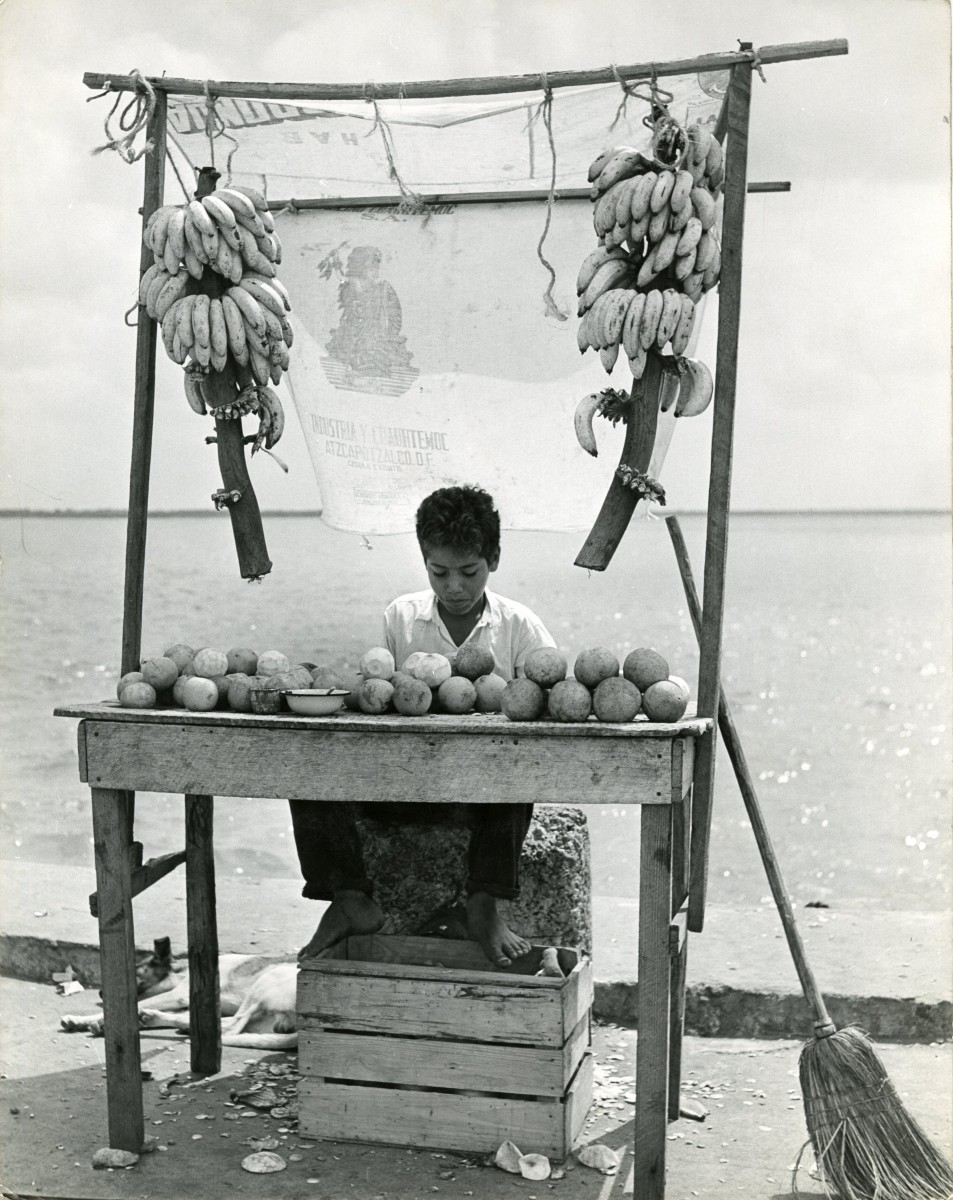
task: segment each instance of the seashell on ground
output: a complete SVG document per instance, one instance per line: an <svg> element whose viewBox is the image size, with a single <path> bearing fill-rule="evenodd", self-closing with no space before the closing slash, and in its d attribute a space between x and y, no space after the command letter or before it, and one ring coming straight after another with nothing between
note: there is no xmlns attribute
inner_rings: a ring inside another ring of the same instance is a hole
<svg viewBox="0 0 953 1200"><path fill-rule="evenodd" d="M128 1151L108 1148L97 1149L92 1158L92 1165L94 1169L128 1168L138 1162L139 1155Z"/></svg>
<svg viewBox="0 0 953 1200"><path fill-rule="evenodd" d="M243 1159L241 1165L244 1170L253 1173L268 1173L277 1172L285 1169L287 1165L282 1157L272 1152L264 1151L251 1154Z"/></svg>
<svg viewBox="0 0 953 1200"><path fill-rule="evenodd" d="M551 1176L551 1165L548 1158L544 1155L536 1153L531 1153L519 1157L519 1171L524 1178L531 1180L545 1180Z"/></svg>
<svg viewBox="0 0 953 1200"><path fill-rule="evenodd" d="M584 1147L576 1153L577 1160L584 1165L606 1174L611 1174L618 1170L620 1160L618 1154L609 1147L601 1143L595 1143Z"/></svg>
<svg viewBox="0 0 953 1200"><path fill-rule="evenodd" d="M511 1173L520 1173L520 1161L523 1156L518 1148L511 1141L507 1140L500 1144L495 1157L495 1164L502 1169Z"/></svg>

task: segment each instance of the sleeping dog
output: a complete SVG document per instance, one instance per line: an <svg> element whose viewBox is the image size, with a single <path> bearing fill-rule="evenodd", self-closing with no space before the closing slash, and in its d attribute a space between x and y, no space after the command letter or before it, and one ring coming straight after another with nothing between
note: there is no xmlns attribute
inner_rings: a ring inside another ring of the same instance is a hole
<svg viewBox="0 0 953 1200"><path fill-rule="evenodd" d="M296 1016L296 989L297 967L296 961L243 954L222 954L219 959L220 1005L223 1045L278 1050L291 1050L297 1047ZM189 976L187 964L172 958L169 937L155 940L153 951L143 953L137 961L136 974L140 1028L189 1029ZM103 1032L103 1016L99 1014L91 1016L62 1016L60 1025L69 1032L84 1031L101 1036Z"/></svg>

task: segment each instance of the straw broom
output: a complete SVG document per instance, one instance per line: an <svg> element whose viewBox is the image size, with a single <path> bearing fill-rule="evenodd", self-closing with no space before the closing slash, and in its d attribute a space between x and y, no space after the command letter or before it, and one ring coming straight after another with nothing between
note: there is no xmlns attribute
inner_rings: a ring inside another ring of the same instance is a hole
<svg viewBox="0 0 953 1200"><path fill-rule="evenodd" d="M953 1168L904 1106L866 1033L851 1025L838 1031L830 1017L807 958L777 859L723 689L719 699L718 724L738 782L803 991L813 1016L814 1038L803 1046L798 1065L810 1143L827 1192L839 1200L950 1200L953 1195ZM701 610L686 545L676 516L666 518L696 636L700 638ZM799 1154L792 1185L795 1191Z"/></svg>

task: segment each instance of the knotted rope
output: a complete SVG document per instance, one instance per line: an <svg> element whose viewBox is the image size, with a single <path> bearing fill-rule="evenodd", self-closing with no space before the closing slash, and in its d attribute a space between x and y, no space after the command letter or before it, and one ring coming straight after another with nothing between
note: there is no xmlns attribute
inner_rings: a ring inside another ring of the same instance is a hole
<svg viewBox="0 0 953 1200"><path fill-rule="evenodd" d="M658 110L668 117L668 106L674 98L673 93L659 87L654 69L650 80L630 83L623 79L614 64L611 69L616 82L624 93L614 118L609 128L613 129L626 114L627 104L630 98L641 100L651 106L652 115L643 118L643 124L654 130L656 116L653 110Z"/></svg>
<svg viewBox="0 0 953 1200"><path fill-rule="evenodd" d="M225 123L217 109L217 97L212 94L208 79L204 83L204 92L206 103L205 132L209 142L210 164L215 169L215 137L224 137L233 145L228 154L225 166L226 186L231 180L231 169L232 159L239 147L237 140L228 133Z"/></svg>
<svg viewBox="0 0 953 1200"><path fill-rule="evenodd" d="M154 114L156 102L155 89L136 68L129 73L135 85L135 92L132 98L121 111L118 118L118 132L111 129L111 122L122 100L124 92L120 90L104 122L105 144L94 148L90 154L97 155L107 150L115 150L126 163L132 164L154 148L154 143L147 138L139 150L134 152L133 145L138 134L148 126ZM108 81L103 91L87 99L87 101L101 99L111 91Z"/></svg>
<svg viewBox="0 0 953 1200"><path fill-rule="evenodd" d="M568 314L559 308L553 297L553 291L556 281L556 274L552 265L543 254L543 246L550 228L555 197L556 179L556 151L552 125L552 113L553 91L544 72L540 74L540 81L543 92L543 98L527 124L528 130L541 116L546 129L551 157L551 173L544 227L537 246L537 254L540 261L551 277L543 296L544 308L547 314L561 321L568 320Z"/></svg>
<svg viewBox="0 0 953 1200"><path fill-rule="evenodd" d="M391 128L380 109L377 96L377 86L372 83L364 83L363 88L365 102L372 105L374 113L374 121L371 128L365 136L370 136L379 130L387 161L389 175L399 189L402 199L398 206L398 212L407 213L425 213L429 210L421 195L404 182L397 167L396 152Z"/></svg>

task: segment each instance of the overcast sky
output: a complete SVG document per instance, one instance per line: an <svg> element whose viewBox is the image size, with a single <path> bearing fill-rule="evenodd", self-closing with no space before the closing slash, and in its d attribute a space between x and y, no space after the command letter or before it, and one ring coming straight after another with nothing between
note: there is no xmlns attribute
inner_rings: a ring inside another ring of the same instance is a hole
<svg viewBox="0 0 953 1200"><path fill-rule="evenodd" d="M81 80L85 71L267 81L384 81L577 69L735 49L739 38L760 45L845 37L849 56L767 67L767 84L754 80L749 177L792 181L791 194L748 198L734 494L736 509L947 507L950 489L949 6L945 0L677 0L231 0L216 5L180 0L0 0L0 403L0 508L123 508L127 502L135 337L122 318L135 297L143 168L109 153L93 157L111 101L93 100ZM159 366L151 496L154 509L205 508L217 480L207 449L181 398L181 374L164 361ZM260 473L263 508L311 508L315 502L313 476L298 429L292 424L282 444L293 473ZM700 419L685 436L680 461L698 477L690 497L703 505L710 419Z"/></svg>

